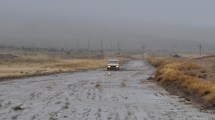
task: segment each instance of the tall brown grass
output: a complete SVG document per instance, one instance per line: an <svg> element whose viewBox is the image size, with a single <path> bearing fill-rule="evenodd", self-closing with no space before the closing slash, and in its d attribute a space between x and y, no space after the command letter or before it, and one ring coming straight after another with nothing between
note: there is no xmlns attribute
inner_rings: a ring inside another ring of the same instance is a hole
<svg viewBox="0 0 215 120"><path fill-rule="evenodd" d="M197 64L189 62L172 60L165 58L149 58L149 62L154 65L157 69L155 80L157 81L163 85L179 92L181 92L187 95L187 97L191 98L197 102L198 102L207 107L214 107L215 105L215 83L212 81L199 79L198 77L192 75L186 74L185 75L186 71L188 71L201 68L201 66Z"/></svg>

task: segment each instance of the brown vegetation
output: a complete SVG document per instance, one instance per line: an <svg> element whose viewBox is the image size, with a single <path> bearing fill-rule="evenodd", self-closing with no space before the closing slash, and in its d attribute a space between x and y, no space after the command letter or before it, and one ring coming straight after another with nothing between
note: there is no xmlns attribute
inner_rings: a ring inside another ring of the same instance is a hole
<svg viewBox="0 0 215 120"><path fill-rule="evenodd" d="M192 71L201 71L200 73L206 74L204 73L208 72L206 70L202 70L202 66L199 64L193 62L188 60L176 60L164 58L155 58L155 57L149 59L150 63L151 63L157 67L158 67L155 78L156 81L163 85L170 91L179 93L183 93L186 97L194 100L198 102L207 107L214 107L215 105L215 85L214 81L210 80L203 79L197 75L199 74Z"/></svg>
<svg viewBox="0 0 215 120"><path fill-rule="evenodd" d="M44 75L52 73L68 72L72 71L81 70L93 69L102 67L106 65L106 59L104 58L95 58L91 59L87 58L82 58L74 57L67 56L66 54L51 53L39 51L37 52L28 52L28 54L20 50L21 51L11 51L1 52L0 55L0 79L16 78L23 77L31 76Z"/></svg>
<svg viewBox="0 0 215 120"><path fill-rule="evenodd" d="M80 51L67 52L65 51L52 51L40 49L36 50L29 50L29 51L21 49L0 49L0 80L11 78L16 78L34 76L51 74L53 73L70 72L80 70L96 69L97 68L105 67L107 62L108 57L99 55L96 51L88 52L90 51L84 51L86 52ZM123 56L118 56L121 62L129 59L129 57Z"/></svg>

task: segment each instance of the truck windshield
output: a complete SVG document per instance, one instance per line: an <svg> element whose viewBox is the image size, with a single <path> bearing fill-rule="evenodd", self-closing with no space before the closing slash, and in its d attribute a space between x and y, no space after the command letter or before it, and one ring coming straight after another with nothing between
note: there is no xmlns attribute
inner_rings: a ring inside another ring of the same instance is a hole
<svg viewBox="0 0 215 120"><path fill-rule="evenodd" d="M116 61L110 61L107 63L112 64L118 64L120 62Z"/></svg>

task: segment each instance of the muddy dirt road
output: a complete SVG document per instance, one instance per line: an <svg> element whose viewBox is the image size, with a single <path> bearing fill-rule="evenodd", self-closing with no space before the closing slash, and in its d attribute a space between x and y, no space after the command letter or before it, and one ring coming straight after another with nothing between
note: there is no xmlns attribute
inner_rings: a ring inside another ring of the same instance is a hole
<svg viewBox="0 0 215 120"><path fill-rule="evenodd" d="M132 61L125 63L122 67L122 71L107 71L103 69L80 72L61 74L42 77L38 77L0 82L0 120L6 120L15 119L22 120L95 120L169 120L211 120L215 119L215 115L211 112L202 112L195 107L190 103L181 98L169 94L155 83L146 79L154 73L155 69L145 61Z"/></svg>

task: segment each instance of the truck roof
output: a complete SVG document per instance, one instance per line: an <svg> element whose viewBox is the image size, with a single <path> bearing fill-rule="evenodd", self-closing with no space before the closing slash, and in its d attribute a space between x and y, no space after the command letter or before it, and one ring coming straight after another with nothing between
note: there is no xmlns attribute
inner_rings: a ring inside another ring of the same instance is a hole
<svg viewBox="0 0 215 120"><path fill-rule="evenodd" d="M107 61L118 61L120 60L114 59L110 59Z"/></svg>

